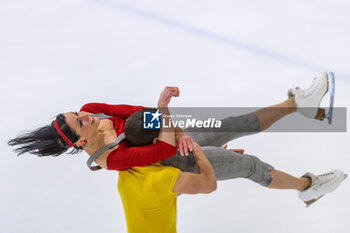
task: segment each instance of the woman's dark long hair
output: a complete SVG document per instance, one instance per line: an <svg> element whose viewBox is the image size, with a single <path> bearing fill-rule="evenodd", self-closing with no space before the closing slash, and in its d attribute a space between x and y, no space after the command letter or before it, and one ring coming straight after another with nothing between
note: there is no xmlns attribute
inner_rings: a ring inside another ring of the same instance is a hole
<svg viewBox="0 0 350 233"><path fill-rule="evenodd" d="M8 141L8 145L13 146L21 146L13 150L19 155L17 156L28 152L40 156L58 156L67 151L69 148L68 144L63 140L56 130L52 121L51 124L26 133ZM63 114L59 114L56 118L57 123L60 128L65 135L74 143L79 140L79 136L69 127L65 120L65 116ZM74 146L73 150L68 153L70 154L74 154L82 151L82 147L78 147Z"/></svg>

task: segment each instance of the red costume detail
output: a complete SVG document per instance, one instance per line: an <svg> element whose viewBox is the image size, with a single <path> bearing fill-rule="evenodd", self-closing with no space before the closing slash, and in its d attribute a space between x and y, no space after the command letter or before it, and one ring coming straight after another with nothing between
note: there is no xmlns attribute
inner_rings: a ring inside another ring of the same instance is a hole
<svg viewBox="0 0 350 233"><path fill-rule="evenodd" d="M106 163L107 163L107 169L112 170L125 170L131 167L148 165L163 160L172 156L176 154L176 147L169 144L160 140L155 144L150 145L133 147L129 147L127 140L122 140L119 144L119 146L108 155ZM102 103L90 103L83 106L79 111L83 111L96 114L97 113L102 113L114 117L109 118L113 123L114 128L117 136L124 132L124 125L127 118L134 113L145 108L141 106L121 105L110 105Z"/></svg>

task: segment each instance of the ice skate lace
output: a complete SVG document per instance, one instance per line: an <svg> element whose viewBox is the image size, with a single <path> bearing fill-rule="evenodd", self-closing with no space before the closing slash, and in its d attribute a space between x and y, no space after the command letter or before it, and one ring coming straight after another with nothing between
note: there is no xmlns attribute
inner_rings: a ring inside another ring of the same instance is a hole
<svg viewBox="0 0 350 233"><path fill-rule="evenodd" d="M297 86L295 89L299 92L301 98L307 98L312 95L313 95L314 91L315 92L317 85L316 86L317 81L317 77L315 77L312 82L310 86L305 90L301 90L300 87Z"/></svg>
<svg viewBox="0 0 350 233"><path fill-rule="evenodd" d="M323 188L327 189L331 186L332 186L335 181L336 181L335 176L336 175L332 172L328 172L328 173L321 174L316 177L316 180L315 184L314 189L319 189Z"/></svg>

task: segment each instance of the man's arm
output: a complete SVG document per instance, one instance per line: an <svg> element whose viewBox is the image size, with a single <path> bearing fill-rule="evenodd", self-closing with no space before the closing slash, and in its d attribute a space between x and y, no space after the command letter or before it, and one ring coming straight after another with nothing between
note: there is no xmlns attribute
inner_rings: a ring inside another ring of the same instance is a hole
<svg viewBox="0 0 350 233"><path fill-rule="evenodd" d="M169 127L165 129L162 123L161 128L157 139L165 142L171 145L175 146L175 134L174 129L170 115L169 108L168 110L168 105L172 97L178 97L179 95L179 89L176 87L166 87L162 92L159 98L158 103L158 108L162 114L161 118L162 117Z"/></svg>
<svg viewBox="0 0 350 233"><path fill-rule="evenodd" d="M197 166L198 174L187 172L180 172L177 180L172 191L178 194L188 194L209 193L215 191L217 187L216 179L213 168L198 144L194 143L193 153Z"/></svg>

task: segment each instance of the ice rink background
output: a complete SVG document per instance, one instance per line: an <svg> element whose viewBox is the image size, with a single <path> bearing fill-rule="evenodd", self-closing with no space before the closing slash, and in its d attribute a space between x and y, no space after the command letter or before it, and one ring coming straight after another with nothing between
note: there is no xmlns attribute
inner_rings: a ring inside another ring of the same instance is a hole
<svg viewBox="0 0 350 233"><path fill-rule="evenodd" d="M170 103L174 107L263 107L283 101L289 88L296 85L307 86L320 71L334 70L336 77L336 107L349 107L350 18L348 1L256 1L231 1L227 0L207 1L105 0L17 1L0 1L0 46L1 152L0 187L0 233L127 232L121 203L117 190L117 172L107 171L90 172L85 164L88 157L85 153L57 157L39 158L30 154L17 157L6 144L9 139L23 132L49 123L59 113L78 109L87 102L100 102L155 106L160 92L167 85L180 87L181 96ZM269 190L243 179L219 182L217 191L209 195L182 196L178 198L177 232L227 233L232 232L289 232L346 233L350 228L350 184L348 180L335 192L323 198L307 210L297 196L297 192ZM276 167L299 177L307 171L321 173L338 168L350 173L349 133L262 133L233 141L228 145L232 148L244 148L248 154L253 154Z"/></svg>

